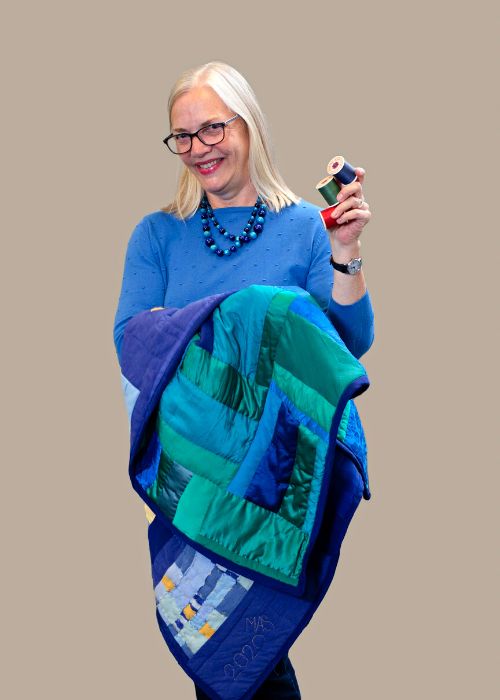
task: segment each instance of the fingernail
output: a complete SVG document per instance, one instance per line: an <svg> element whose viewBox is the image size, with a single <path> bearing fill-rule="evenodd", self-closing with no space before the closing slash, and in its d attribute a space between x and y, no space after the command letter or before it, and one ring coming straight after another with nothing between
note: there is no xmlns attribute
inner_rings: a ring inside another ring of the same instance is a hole
<svg viewBox="0 0 500 700"><path fill-rule="evenodd" d="M339 202L342 201L343 197L343 195L339 193L337 196L337 199Z"/></svg>

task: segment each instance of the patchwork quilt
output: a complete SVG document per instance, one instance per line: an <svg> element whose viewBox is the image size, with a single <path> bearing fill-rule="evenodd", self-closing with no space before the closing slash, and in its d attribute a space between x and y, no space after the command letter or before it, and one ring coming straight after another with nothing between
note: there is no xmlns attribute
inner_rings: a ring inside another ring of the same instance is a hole
<svg viewBox="0 0 500 700"><path fill-rule="evenodd" d="M305 292L266 286L252 286L240 291L207 297L182 309L154 309L140 313L127 323L121 354L122 383L130 419L131 443L129 470L131 483L152 514L148 532L158 624L167 645L185 672L214 700L243 700L252 696L312 618L333 579L344 535L362 497L370 498L364 434L353 398L369 387L364 367L349 351L314 299Z"/></svg>

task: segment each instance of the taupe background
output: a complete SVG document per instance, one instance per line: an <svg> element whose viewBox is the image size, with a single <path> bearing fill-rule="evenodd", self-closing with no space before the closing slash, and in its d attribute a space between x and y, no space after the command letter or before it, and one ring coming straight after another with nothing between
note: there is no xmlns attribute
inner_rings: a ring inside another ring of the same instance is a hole
<svg viewBox="0 0 500 700"><path fill-rule="evenodd" d="M4 424L2 535L3 697L68 699L118 697L194 698L191 683L170 655L157 629L143 509L127 480L127 420L111 335L127 240L139 218L169 202L177 175L175 160L160 142L168 130L166 103L170 86L182 70L216 58L233 64L250 80L269 119L278 162L289 185L305 198L320 204L314 188L331 156L340 153L367 170L365 193L374 215L363 235L363 258L376 314L376 343L364 359L373 386L358 402L368 438L373 499L360 505L345 541L337 574L320 610L290 652L305 699L493 698L497 615L494 520L498 490L497 395L497 249L498 150L493 149L498 126L495 61L496 19L486 2L355 3L211 2L47 2L4 3L2 14L2 267Z"/></svg>

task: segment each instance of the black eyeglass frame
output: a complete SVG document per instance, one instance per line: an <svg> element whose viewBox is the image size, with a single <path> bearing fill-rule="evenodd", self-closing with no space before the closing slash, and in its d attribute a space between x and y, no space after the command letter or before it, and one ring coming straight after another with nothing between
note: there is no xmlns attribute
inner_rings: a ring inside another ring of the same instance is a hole
<svg viewBox="0 0 500 700"><path fill-rule="evenodd" d="M202 144L209 146L215 145L223 141L225 137L225 127L230 123L236 120L241 115L237 114L224 122L217 122L203 126L198 131L193 133L183 132L176 134L172 133L162 140L163 142L174 155L184 155L185 153L189 153L192 147L193 139L196 136ZM222 138L218 141L214 143L206 143L200 135L200 132L211 127L216 127L222 127ZM180 153L171 148L168 142L176 136L190 136L190 148Z"/></svg>

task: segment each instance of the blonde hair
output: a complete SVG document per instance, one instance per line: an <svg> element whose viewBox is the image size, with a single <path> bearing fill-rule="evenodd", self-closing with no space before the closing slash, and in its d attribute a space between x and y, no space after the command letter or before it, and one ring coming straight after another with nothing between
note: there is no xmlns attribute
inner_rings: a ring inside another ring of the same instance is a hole
<svg viewBox="0 0 500 700"><path fill-rule="evenodd" d="M184 72L173 87L168 100L169 119L171 119L172 108L176 100L193 88L199 86L210 86L232 112L239 114L248 127L249 139L249 173L252 184L271 210L277 212L286 206L301 201L285 184L275 164L271 153L268 127L253 90L243 76L233 67L221 62L211 62ZM182 219L192 216L198 208L203 192L202 187L192 172L188 168L184 167L179 179L176 193L173 201L162 210L174 214Z"/></svg>

